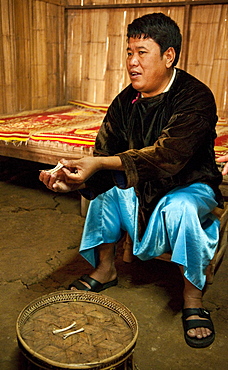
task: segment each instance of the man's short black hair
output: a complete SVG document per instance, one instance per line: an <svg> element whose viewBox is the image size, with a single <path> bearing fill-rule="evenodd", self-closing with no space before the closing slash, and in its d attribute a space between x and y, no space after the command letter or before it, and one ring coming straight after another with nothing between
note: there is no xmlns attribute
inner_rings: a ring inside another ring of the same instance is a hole
<svg viewBox="0 0 228 370"><path fill-rule="evenodd" d="M150 38L154 40L160 47L161 52L161 56L169 47L173 47L176 53L175 59L173 63L173 67L178 63L181 47L182 37L178 25L169 17L162 13L153 13L151 14L147 14L139 18L135 19L132 23L128 25L127 31L127 35L128 41L130 37L135 38Z"/></svg>

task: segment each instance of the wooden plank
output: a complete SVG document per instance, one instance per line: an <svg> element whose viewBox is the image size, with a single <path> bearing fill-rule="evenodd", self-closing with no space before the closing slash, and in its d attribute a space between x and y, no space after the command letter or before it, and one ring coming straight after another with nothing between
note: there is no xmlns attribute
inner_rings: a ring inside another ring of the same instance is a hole
<svg viewBox="0 0 228 370"><path fill-rule="evenodd" d="M26 0L22 2L18 0L14 1L14 12L18 16L14 17L15 33L15 55L17 63L16 64L16 87L15 91L17 95L17 110L20 111L26 110L31 108L31 24L30 20L31 16L31 12L30 1Z"/></svg>
<svg viewBox="0 0 228 370"><path fill-rule="evenodd" d="M68 1L66 0L40 0L38 1L44 2L46 3L55 5L64 7L66 6Z"/></svg>
<svg viewBox="0 0 228 370"><path fill-rule="evenodd" d="M45 146L39 145L36 146L28 144L23 143L20 145L16 145L12 143L5 144L4 142L0 142L0 155L10 157L32 161L37 162L50 164L54 165L62 158L70 159L74 158L75 159L80 158L86 154L91 155L91 151L87 150L83 151L77 147L73 150L68 151L64 150L63 146L57 147L52 147L46 148Z"/></svg>
<svg viewBox="0 0 228 370"><path fill-rule="evenodd" d="M12 13L13 5L13 0L6 1L1 2L1 25L2 45L2 49L0 50L2 54L2 66L3 74L2 72L3 82L3 90L4 96L2 104L3 108L3 112L12 112L15 110L17 101L16 100L15 88L16 74L16 69L15 46L15 38L13 16L13 11Z"/></svg>

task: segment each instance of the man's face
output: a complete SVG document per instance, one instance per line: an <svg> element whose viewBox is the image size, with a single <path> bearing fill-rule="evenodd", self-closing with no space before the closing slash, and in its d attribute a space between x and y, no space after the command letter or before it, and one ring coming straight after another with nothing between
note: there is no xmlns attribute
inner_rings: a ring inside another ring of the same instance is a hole
<svg viewBox="0 0 228 370"><path fill-rule="evenodd" d="M160 47L154 40L150 38L145 39L141 38L130 38L128 42L127 52L128 54L126 62L127 68L132 85L136 90L142 93L144 97L149 97L157 95L163 92L165 88L168 84L172 74L172 61L170 65L170 58L166 52L161 57L160 51Z"/></svg>

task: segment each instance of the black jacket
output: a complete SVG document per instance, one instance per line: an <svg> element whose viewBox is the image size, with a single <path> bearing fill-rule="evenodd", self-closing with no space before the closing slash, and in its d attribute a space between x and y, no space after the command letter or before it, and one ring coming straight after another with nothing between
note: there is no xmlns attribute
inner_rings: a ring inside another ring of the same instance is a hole
<svg viewBox="0 0 228 370"><path fill-rule="evenodd" d="M207 86L183 70L177 69L176 77L169 91L150 98L141 98L136 90L130 85L123 90L114 100L110 106L98 134L96 141L94 155L104 156L119 155L125 167L126 187L134 187L140 203L139 221L143 230L151 213L160 198L176 186L189 184L197 182L202 182L211 186L215 192L218 203L222 207L222 198L219 188L222 178L215 161L214 141L216 137L215 126L217 121L215 101L213 95ZM105 170L95 174L86 182L87 186L92 192L93 198L109 189L115 185L119 186L112 171Z"/></svg>

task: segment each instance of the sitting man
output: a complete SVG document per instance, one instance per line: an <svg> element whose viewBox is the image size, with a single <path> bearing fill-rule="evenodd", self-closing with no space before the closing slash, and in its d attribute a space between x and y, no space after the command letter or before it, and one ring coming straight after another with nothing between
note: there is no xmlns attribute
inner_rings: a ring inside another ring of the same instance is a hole
<svg viewBox="0 0 228 370"><path fill-rule="evenodd" d="M70 285L71 289L88 290L97 292L117 284L117 274L114 262L116 242L120 239L124 231L128 232L133 242L133 253L142 260L147 260L168 251L172 251L172 261L179 265L184 278L184 303L182 320L187 344L193 347L207 347L213 342L215 334L210 315L202 306L202 292L206 280L205 271L215 252L219 236L219 220L210 212L218 205L222 207L222 197L218 187L223 179L215 163L214 143L217 118L214 98L208 87L198 80L184 71L176 68L181 48L181 36L179 28L173 20L161 13L143 15L128 25L127 36L127 68L131 82L114 100L110 106L97 136L93 157L87 157L77 160L61 160L64 167L53 176L44 171L40 175L40 179L50 190L62 192L78 190L86 197L92 200L89 207L81 243L80 252L84 258L90 262L94 269L90 276L84 275Z"/></svg>

